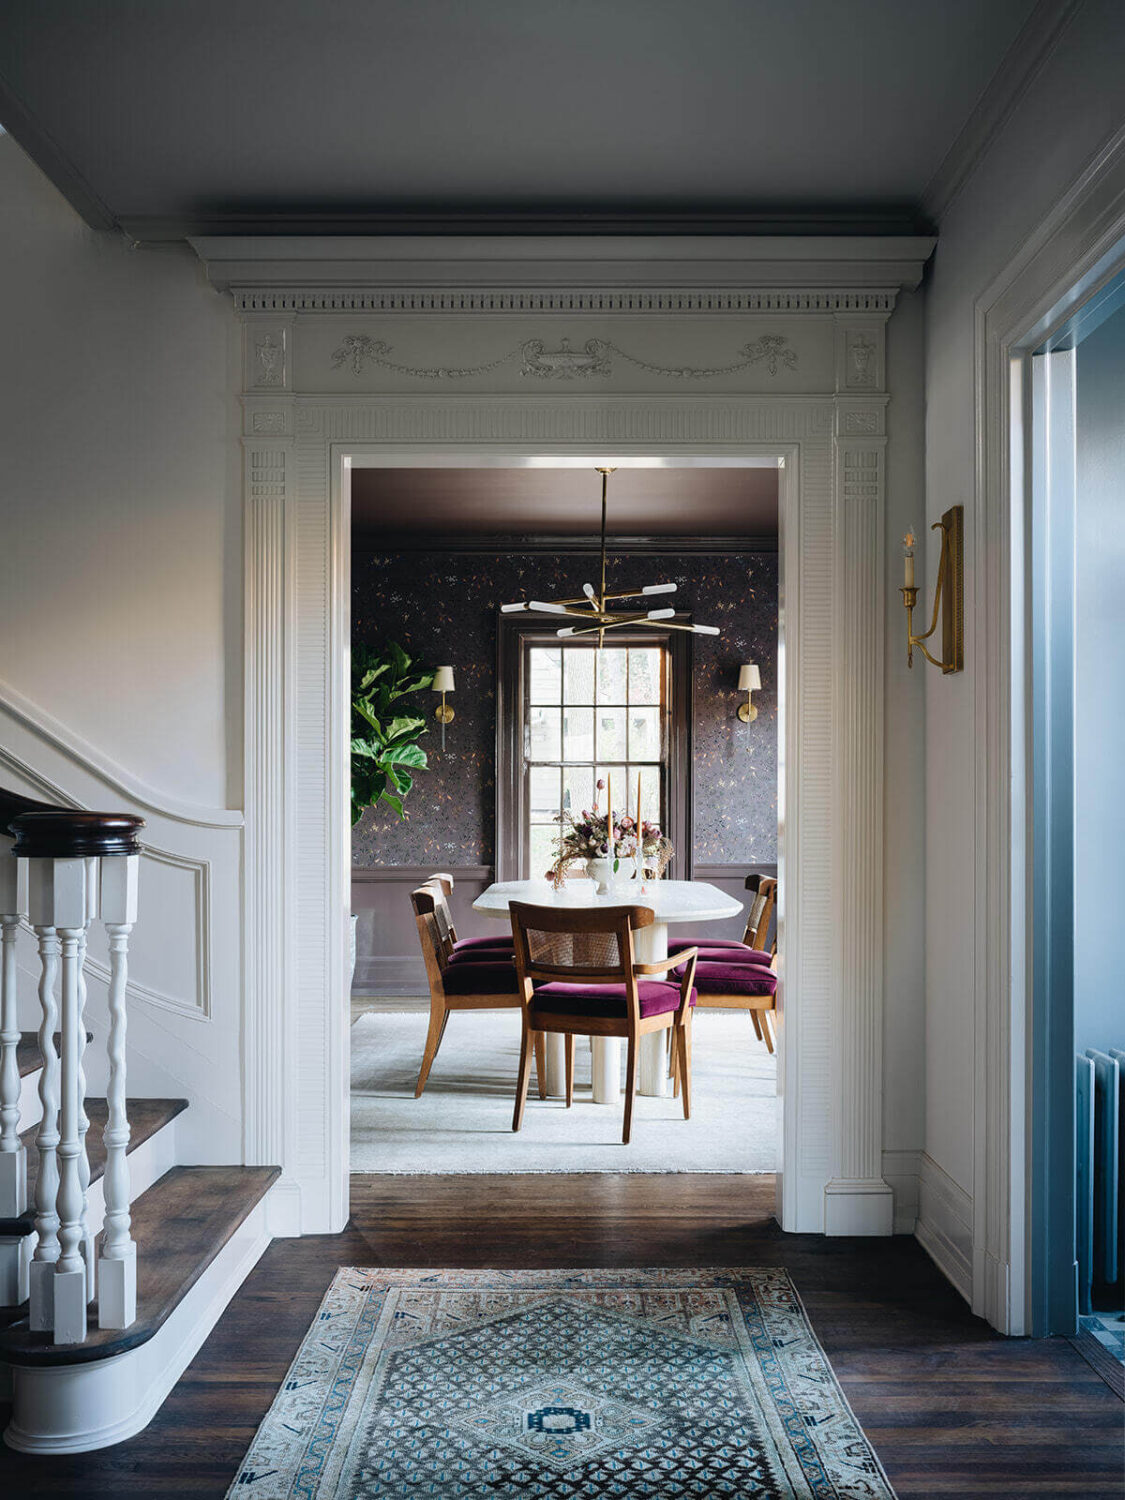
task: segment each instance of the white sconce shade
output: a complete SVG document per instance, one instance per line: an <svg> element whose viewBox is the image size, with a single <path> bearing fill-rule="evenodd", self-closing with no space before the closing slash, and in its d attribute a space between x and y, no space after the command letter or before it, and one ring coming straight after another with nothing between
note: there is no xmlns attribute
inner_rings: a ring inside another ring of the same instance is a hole
<svg viewBox="0 0 1125 1500"><path fill-rule="evenodd" d="M454 681L453 670L451 666L439 666L435 673L432 684L432 690L436 692L450 692L454 690Z"/></svg>
<svg viewBox="0 0 1125 1500"><path fill-rule="evenodd" d="M744 664L739 668L738 691L754 691L761 689L761 680L759 667L755 664Z"/></svg>

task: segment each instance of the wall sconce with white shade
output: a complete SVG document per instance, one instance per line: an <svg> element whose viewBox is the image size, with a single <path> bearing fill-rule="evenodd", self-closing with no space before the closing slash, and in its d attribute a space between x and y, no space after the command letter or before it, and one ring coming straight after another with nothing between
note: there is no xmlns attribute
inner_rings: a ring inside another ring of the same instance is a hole
<svg viewBox="0 0 1125 1500"><path fill-rule="evenodd" d="M738 683L738 691L747 693L747 699L737 710L739 719L745 723L753 722L758 717L758 710L751 699L753 691L761 689L760 668L755 664L743 664L740 668Z"/></svg>
<svg viewBox="0 0 1125 1500"><path fill-rule="evenodd" d="M441 704L435 711L435 716L441 725L441 748L445 750L445 727L455 718L455 711L446 704L446 693L454 691L454 679L452 666L438 666L435 672L431 686L433 691L441 693Z"/></svg>

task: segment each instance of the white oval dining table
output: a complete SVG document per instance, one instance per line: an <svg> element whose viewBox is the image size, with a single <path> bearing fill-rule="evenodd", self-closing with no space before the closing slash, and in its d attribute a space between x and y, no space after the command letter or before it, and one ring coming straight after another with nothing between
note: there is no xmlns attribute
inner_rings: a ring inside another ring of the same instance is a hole
<svg viewBox="0 0 1125 1500"><path fill-rule="evenodd" d="M737 916L743 909L742 903L706 882L667 880L648 881L639 887L635 880L623 880L599 896L592 880L568 880L558 891L545 879L493 883L473 902L473 909L486 917L509 921L508 907L511 900L566 910L640 904L653 910L655 922L635 933L635 957L641 963L652 963L669 956L669 924L700 923ZM618 1103L621 1093L621 1042L619 1038L599 1037L593 1038L593 1096L596 1103ZM655 1032L641 1037L638 1062L638 1092L661 1097L668 1092L665 1032ZM548 1095L561 1096L565 1094L565 1064L564 1037L555 1033L546 1035Z"/></svg>

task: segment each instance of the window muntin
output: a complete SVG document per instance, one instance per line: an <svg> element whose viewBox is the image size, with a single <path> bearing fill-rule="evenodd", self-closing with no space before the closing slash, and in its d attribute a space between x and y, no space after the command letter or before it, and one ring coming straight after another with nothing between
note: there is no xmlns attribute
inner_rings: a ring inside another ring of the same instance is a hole
<svg viewBox="0 0 1125 1500"><path fill-rule="evenodd" d="M667 647L661 644L597 646L578 643L547 645L526 643L523 680L525 684L523 789L527 868L532 877L542 876L554 860L559 832L558 813L592 808L596 780L613 776L615 812L635 813L638 774L641 780L642 813L666 826L670 670Z"/></svg>

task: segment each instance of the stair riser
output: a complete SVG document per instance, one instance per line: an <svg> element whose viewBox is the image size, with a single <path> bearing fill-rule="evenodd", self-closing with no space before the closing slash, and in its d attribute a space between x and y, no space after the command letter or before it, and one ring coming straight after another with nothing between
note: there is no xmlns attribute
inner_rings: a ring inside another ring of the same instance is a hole
<svg viewBox="0 0 1125 1500"><path fill-rule="evenodd" d="M147 1426L269 1243L269 1194L257 1204L154 1337L138 1348L112 1358L81 1365L46 1367L13 1367L13 1418L3 1437L8 1446L25 1452L46 1454L84 1452L106 1447L132 1436Z"/></svg>
<svg viewBox="0 0 1125 1500"><path fill-rule="evenodd" d="M128 1154L127 1160L130 1173L131 1199L137 1198L177 1164L177 1116L159 1129ZM34 1247L35 1235L26 1235L17 1240L3 1240L0 1244L0 1305L9 1305L25 1300L27 1295L27 1263ZM87 1189L87 1217L91 1233L97 1235L103 1227L105 1211L104 1192L104 1178L100 1177Z"/></svg>

